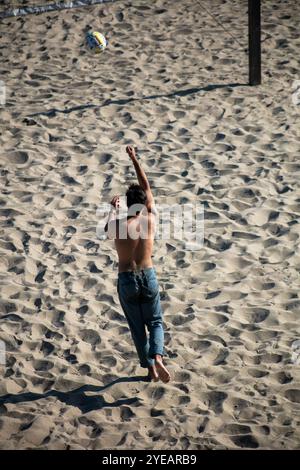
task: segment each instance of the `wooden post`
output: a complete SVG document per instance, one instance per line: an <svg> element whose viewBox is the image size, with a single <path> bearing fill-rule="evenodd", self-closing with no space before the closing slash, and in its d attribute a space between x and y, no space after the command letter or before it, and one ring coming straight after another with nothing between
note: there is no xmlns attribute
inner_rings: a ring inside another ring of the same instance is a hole
<svg viewBox="0 0 300 470"><path fill-rule="evenodd" d="M248 0L248 26L249 48L249 85L259 85L261 82L261 0Z"/></svg>

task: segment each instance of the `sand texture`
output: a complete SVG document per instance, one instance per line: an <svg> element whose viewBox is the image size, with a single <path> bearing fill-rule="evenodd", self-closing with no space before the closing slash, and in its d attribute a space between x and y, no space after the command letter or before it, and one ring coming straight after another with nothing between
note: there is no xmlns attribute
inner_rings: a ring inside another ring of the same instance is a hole
<svg viewBox="0 0 300 470"><path fill-rule="evenodd" d="M292 98L294 80L299 79L299 1L265 1L263 7L263 84L258 87L247 87L247 1L202 0L202 6L195 0L135 0L1 21L0 78L6 86L6 104L0 108L1 149L0 246L0 338L7 345L6 366L0 364L0 448L5 449L294 449L300 447L300 349L295 341L299 340L299 218L300 212L299 107ZM135 177L124 149L129 143L137 146L158 204L191 203L202 202L205 206L205 244L200 251L186 251L182 240L157 240L153 259L159 276L165 323L167 362L173 378L169 384L145 382L118 299L116 288L117 259L112 242L97 238L97 207L123 191ZM106 34L110 45L100 57L90 54L84 46L84 35L90 28Z"/></svg>

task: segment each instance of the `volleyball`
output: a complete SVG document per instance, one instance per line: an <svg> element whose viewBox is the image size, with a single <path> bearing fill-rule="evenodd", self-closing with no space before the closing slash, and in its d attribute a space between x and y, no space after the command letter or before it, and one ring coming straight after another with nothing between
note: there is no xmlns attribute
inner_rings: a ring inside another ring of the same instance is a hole
<svg viewBox="0 0 300 470"><path fill-rule="evenodd" d="M104 51L107 46L107 42L106 39L103 34L102 34L98 32L89 32L86 37L87 43L88 48L94 52L95 53L100 53Z"/></svg>

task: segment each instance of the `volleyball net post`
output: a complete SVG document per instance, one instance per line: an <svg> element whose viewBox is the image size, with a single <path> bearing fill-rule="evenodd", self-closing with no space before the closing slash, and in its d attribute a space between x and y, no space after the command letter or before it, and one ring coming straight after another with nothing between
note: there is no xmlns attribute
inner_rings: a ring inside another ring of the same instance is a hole
<svg viewBox="0 0 300 470"><path fill-rule="evenodd" d="M248 0L248 30L249 52L249 85L257 85L261 84L261 0Z"/></svg>

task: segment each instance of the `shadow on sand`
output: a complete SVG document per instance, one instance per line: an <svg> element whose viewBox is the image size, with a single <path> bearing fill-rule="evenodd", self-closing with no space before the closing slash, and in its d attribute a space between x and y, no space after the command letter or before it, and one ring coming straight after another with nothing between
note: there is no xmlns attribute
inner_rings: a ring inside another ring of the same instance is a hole
<svg viewBox="0 0 300 470"><path fill-rule="evenodd" d="M85 385L74 390L66 392L51 390L45 393L39 393L25 392L17 395L9 394L0 397L0 406L10 403L14 403L29 402L50 397L55 397L65 404L79 408L84 413L94 410L98 410L107 407L118 407L124 405L139 404L139 398L137 397L123 399L119 399L109 404L99 393L104 391L117 383L137 382L141 381L148 382L146 376L135 376L133 377L121 377L103 386ZM84 394L87 392L95 392L96 394L91 396Z"/></svg>
<svg viewBox="0 0 300 470"><path fill-rule="evenodd" d="M190 95L204 91L205 92L211 91L222 88L232 88L246 86L250 85L246 83L232 83L230 84L213 84L202 87L196 87L185 89L180 90L176 90L170 93L166 94L159 94L144 96L137 98L131 97L133 98L115 99L116 100L110 99L106 100L103 104L98 105L94 104L79 105L65 109L61 109L53 108L47 111L43 111L31 114L27 117L32 118L38 116L43 116L54 117L58 113L69 114L76 111L83 111L89 109L100 109L107 106L113 105L117 105L121 106L126 105L130 103L148 100L154 100L160 98L172 98L177 96L182 97Z"/></svg>

